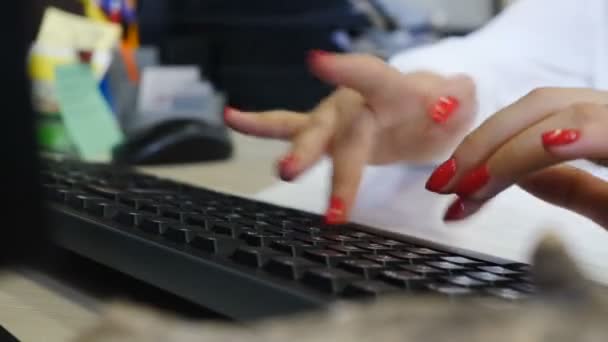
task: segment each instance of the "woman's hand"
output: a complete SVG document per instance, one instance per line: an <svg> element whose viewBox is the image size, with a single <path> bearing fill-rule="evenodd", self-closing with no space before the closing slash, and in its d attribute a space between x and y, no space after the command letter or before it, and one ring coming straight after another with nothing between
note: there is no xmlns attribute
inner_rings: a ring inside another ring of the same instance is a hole
<svg viewBox="0 0 608 342"><path fill-rule="evenodd" d="M493 116L464 139L451 158L434 172L427 183L427 189L435 192L459 194L459 198L447 211L445 220L461 220L475 213L485 203L509 186L516 184L537 197L586 216L603 226L608 227L608 183L577 168L559 164L576 159L590 159L602 164L608 157L608 92L585 89L548 88L536 90Z"/></svg>
<svg viewBox="0 0 608 342"><path fill-rule="evenodd" d="M329 208L326 215L327 223L336 224L347 220L358 190L365 164L382 164L400 161L420 162L441 157L453 149L466 133L472 122L475 111L474 84L468 77L460 76L446 78L427 72L404 74L375 57L350 54L332 54L316 51L309 55L310 68L318 78L337 86L337 90L309 113L298 113L280 110L257 113L246 113L227 107L224 120L232 128L243 133L268 138L286 139L292 142L291 150L278 162L278 171L283 180L292 180L315 164L324 155L329 155L333 162L332 191Z"/></svg>

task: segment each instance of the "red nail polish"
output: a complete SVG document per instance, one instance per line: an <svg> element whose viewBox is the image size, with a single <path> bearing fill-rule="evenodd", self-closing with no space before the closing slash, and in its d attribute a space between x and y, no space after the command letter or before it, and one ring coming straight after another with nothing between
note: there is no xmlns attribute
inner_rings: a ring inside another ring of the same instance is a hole
<svg viewBox="0 0 608 342"><path fill-rule="evenodd" d="M452 115L456 111L460 105L458 99L452 96L445 97L440 97L430 110L430 116L436 123L441 124L445 123Z"/></svg>
<svg viewBox="0 0 608 342"><path fill-rule="evenodd" d="M288 154L279 161L279 172L281 179L287 181L291 181L294 177L296 171L297 165L297 158L292 154Z"/></svg>
<svg viewBox="0 0 608 342"><path fill-rule="evenodd" d="M444 221L453 221L462 220L464 217L465 212L465 208L464 201L459 198L451 204L446 212L444 216Z"/></svg>
<svg viewBox="0 0 608 342"><path fill-rule="evenodd" d="M456 188L455 193L462 197L467 197L473 194L479 190L488 183L490 176L488 166L484 164L471 172L467 176L463 178Z"/></svg>
<svg viewBox="0 0 608 342"><path fill-rule="evenodd" d="M426 184L426 189L433 192L439 192L446 186L456 173L456 162L455 158L452 158L440 165L432 174L428 180Z"/></svg>
<svg viewBox="0 0 608 342"><path fill-rule="evenodd" d="M341 224L345 223L345 206L344 201L340 198L336 196L332 196L330 200L330 205L326 213L325 218L325 223L329 225L334 225Z"/></svg>
<svg viewBox="0 0 608 342"><path fill-rule="evenodd" d="M326 51L315 49L316 50L311 50L308 54L308 63L311 64L315 64L321 59L332 55L332 53Z"/></svg>
<svg viewBox="0 0 608 342"><path fill-rule="evenodd" d="M558 146L570 144L576 141L580 138L580 131L571 129L555 129L557 130L550 131L543 134L542 137L543 144L546 146Z"/></svg>

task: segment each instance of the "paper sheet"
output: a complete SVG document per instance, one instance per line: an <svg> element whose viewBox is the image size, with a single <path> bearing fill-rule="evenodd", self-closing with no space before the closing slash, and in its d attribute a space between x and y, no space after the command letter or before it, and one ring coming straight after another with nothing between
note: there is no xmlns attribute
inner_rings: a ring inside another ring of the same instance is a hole
<svg viewBox="0 0 608 342"><path fill-rule="evenodd" d="M56 73L57 96L63 121L82 158L86 160L107 160L110 155L112 148L123 140L122 132L119 125L101 94L89 66L82 64L58 66Z"/></svg>
<svg viewBox="0 0 608 342"><path fill-rule="evenodd" d="M44 14L36 40L38 42L45 45L59 47L68 47L80 50L109 50L115 48L120 40L122 29L119 25L111 23L105 23L88 19L88 18L69 13L53 7L48 7Z"/></svg>

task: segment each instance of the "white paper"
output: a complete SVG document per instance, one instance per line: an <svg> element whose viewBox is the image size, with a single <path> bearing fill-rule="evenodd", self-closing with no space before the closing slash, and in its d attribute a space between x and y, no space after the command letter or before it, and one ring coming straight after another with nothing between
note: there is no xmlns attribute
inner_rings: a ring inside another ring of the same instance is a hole
<svg viewBox="0 0 608 342"><path fill-rule="evenodd" d="M185 91L189 85L195 84L200 81L200 72L198 67L194 66L151 66L145 68L142 72L138 105L138 113L165 113L171 110L175 96L181 92Z"/></svg>

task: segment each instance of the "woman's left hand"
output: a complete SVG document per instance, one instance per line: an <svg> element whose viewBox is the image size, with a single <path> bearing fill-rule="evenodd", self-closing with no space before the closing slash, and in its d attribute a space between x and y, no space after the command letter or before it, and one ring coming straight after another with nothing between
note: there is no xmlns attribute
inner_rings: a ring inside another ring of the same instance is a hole
<svg viewBox="0 0 608 342"><path fill-rule="evenodd" d="M447 209L445 221L461 220L475 213L488 201L511 185L517 184L530 193L546 201L579 213L608 228L608 183L577 168L559 164L576 159L589 159L600 163L608 159L608 92L586 89L545 88L535 90L513 104L498 112L465 138L449 160L436 169L427 182L427 190L447 194L454 193L460 197Z"/></svg>

